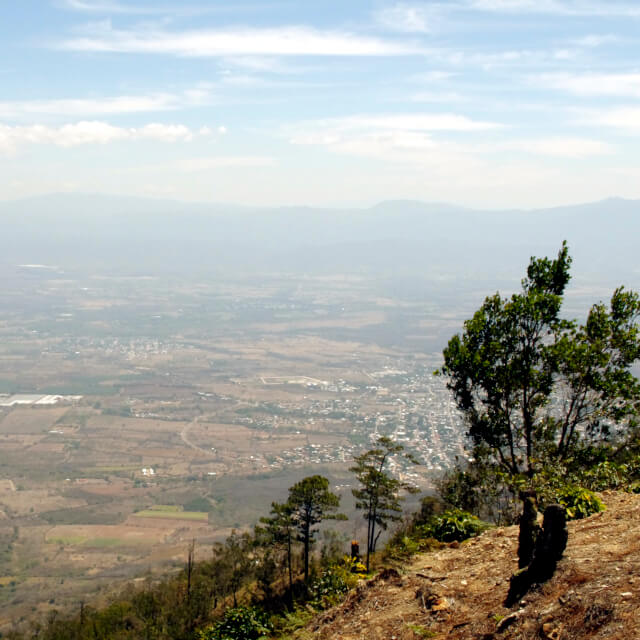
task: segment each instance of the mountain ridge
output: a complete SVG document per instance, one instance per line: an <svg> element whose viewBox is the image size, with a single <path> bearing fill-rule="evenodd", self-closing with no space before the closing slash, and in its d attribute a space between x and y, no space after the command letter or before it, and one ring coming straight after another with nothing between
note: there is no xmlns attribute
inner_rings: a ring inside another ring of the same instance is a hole
<svg viewBox="0 0 640 640"><path fill-rule="evenodd" d="M155 271L232 270L237 273L292 272L369 272L388 276L439 273L462 277L519 278L524 255L555 255L563 240L568 240L574 261L576 276L636 287L640 282L640 265L635 240L640 234L640 200L611 199L582 205L533 210L472 210L454 205L411 201L386 201L365 209L327 209L308 207L254 208L220 204L212 205L128 197L57 194L52 196L0 203L0 219L5 237L11 238L0 259L5 265L31 263L54 264L69 267Z"/></svg>

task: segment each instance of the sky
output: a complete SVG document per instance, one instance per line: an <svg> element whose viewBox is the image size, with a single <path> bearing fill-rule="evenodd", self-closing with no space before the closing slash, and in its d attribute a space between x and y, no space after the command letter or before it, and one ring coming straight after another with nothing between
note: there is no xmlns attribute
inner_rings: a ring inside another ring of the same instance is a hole
<svg viewBox="0 0 640 640"><path fill-rule="evenodd" d="M3 0L0 9L0 199L8 200L57 192L99 193L253 205L368 206L389 198L447 202L480 208L533 208L591 201L611 197L640 198L640 3L636 0L459 0L408 2L349 0L209 0Z"/></svg>

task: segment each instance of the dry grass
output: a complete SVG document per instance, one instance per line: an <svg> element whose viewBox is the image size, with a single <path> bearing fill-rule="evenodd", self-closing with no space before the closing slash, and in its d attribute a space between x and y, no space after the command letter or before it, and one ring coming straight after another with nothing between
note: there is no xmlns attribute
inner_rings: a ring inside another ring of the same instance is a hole
<svg viewBox="0 0 640 640"><path fill-rule="evenodd" d="M460 546L418 556L399 574L391 574L361 585L342 605L319 616L307 631L310 637L325 640L386 640L393 637L397 640L414 640L418 638L539 640L545 638L561 640L595 639L630 640L639 637L640 619L640 496L608 493L603 496L609 510L585 520L569 523L569 543L555 576L547 583L533 590L511 610L504 607L510 576L516 569L517 527L492 530ZM500 622L515 613L512 623L499 631Z"/></svg>

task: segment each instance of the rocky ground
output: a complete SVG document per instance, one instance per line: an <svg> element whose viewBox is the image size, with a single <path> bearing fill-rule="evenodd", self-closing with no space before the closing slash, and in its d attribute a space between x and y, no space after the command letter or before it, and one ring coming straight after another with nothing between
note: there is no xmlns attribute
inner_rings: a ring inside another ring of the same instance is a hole
<svg viewBox="0 0 640 640"><path fill-rule="evenodd" d="M569 543L553 579L536 587L512 608L503 607L510 576L517 568L517 527L494 529L477 538L430 553L419 555L398 571L387 569L370 581L363 583L340 605L322 614L299 636L321 640L413 640L419 638L479 639L545 639L562 640L599 638L632 640L640 637L640 496L607 491L601 496L607 506L607 511L583 520L569 523Z"/></svg>

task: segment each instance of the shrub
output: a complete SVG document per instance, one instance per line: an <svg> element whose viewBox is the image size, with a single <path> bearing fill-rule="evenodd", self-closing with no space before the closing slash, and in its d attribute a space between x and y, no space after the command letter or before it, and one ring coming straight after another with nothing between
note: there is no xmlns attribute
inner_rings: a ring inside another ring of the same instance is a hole
<svg viewBox="0 0 640 640"><path fill-rule="evenodd" d="M557 492L557 499L559 503L566 507L567 519L581 519L604 510L605 506L599 498L591 491L579 486L572 485L564 487Z"/></svg>
<svg viewBox="0 0 640 640"><path fill-rule="evenodd" d="M309 593L312 604L322 608L326 608L336 603L350 588L350 582L357 581L346 569L337 566L333 566L324 570L320 576L311 585L309 589Z"/></svg>
<svg viewBox="0 0 640 640"><path fill-rule="evenodd" d="M441 542L461 541L478 535L487 529L490 525L469 513L458 509L449 509L438 515L432 517L429 523L422 528L425 535L430 536Z"/></svg>
<svg viewBox="0 0 640 640"><path fill-rule="evenodd" d="M223 618L212 626L198 632L198 640L257 640L266 636L272 630L267 614L262 610L255 607L241 606L226 610Z"/></svg>

